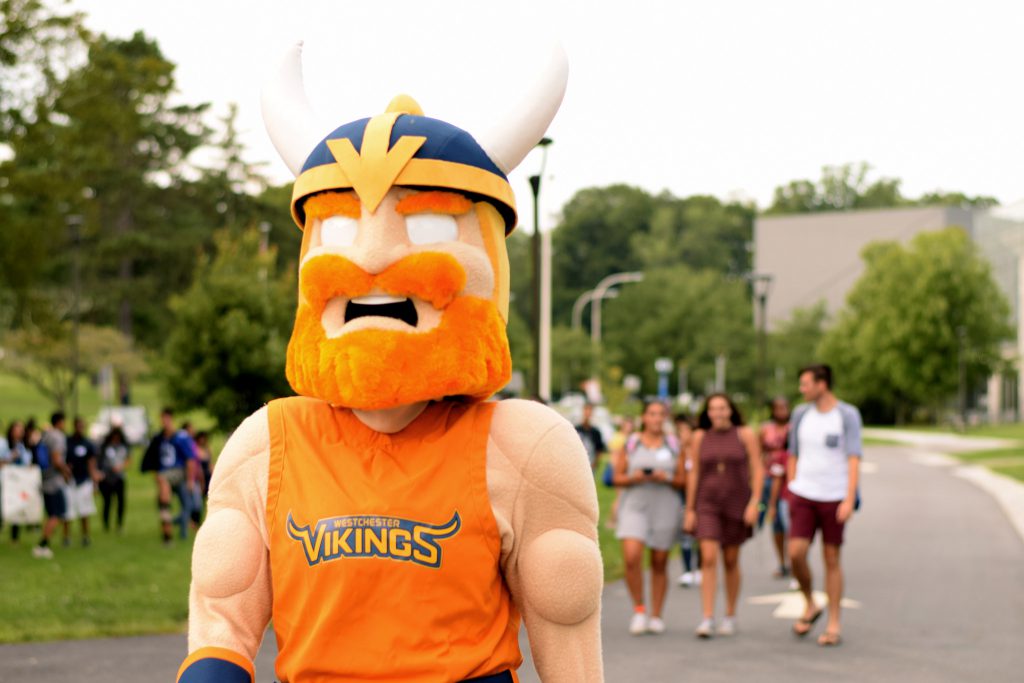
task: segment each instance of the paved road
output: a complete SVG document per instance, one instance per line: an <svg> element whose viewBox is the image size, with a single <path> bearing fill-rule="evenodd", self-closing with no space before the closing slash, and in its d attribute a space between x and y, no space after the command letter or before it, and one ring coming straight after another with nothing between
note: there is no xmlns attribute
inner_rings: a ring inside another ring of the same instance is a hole
<svg viewBox="0 0 1024 683"><path fill-rule="evenodd" d="M902 683L956 681L1024 681L1024 544L992 497L936 459L916 457L908 447L869 447L863 509L849 529L846 550L847 596L862 605L845 613L845 643L829 651L789 636L789 620L773 618L776 604L750 604L750 598L785 595L785 585L769 577L774 561L765 535L754 538L743 550L744 600L740 613L740 635L702 643L691 636L700 611L698 590L673 588L666 610L667 632L661 636L630 637L625 630L630 610L624 586L618 582L605 588L603 623L607 681L613 682L694 680L706 683L721 681L898 681ZM181 636L0 646L0 681L50 683L89 681L153 683L170 681L185 647ZM258 681L272 681L272 637L258 659ZM520 671L523 682L538 681L529 663Z"/></svg>

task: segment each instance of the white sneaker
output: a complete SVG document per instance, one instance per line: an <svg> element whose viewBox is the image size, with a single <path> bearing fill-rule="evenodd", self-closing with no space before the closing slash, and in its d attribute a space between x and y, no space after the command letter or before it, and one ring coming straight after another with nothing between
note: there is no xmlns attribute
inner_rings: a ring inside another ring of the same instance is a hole
<svg viewBox="0 0 1024 683"><path fill-rule="evenodd" d="M648 622L646 614L642 612L637 612L632 615L629 627L629 633L632 635L641 635L647 632L648 628Z"/></svg>
<svg viewBox="0 0 1024 683"><path fill-rule="evenodd" d="M687 571L681 575L678 581L678 584L683 587L688 588L693 586L695 582L695 577L693 572Z"/></svg>
<svg viewBox="0 0 1024 683"><path fill-rule="evenodd" d="M733 636L736 632L736 623L734 617L725 616L722 620L717 629L717 635L722 636Z"/></svg>
<svg viewBox="0 0 1024 683"><path fill-rule="evenodd" d="M702 582L702 573L701 569L694 572L694 586L700 586Z"/></svg>
<svg viewBox="0 0 1024 683"><path fill-rule="evenodd" d="M794 591L799 590L800 588L799 582L795 579L791 579L789 583L789 590Z"/></svg>
<svg viewBox="0 0 1024 683"><path fill-rule="evenodd" d="M43 559L52 559L54 556L52 549L48 547L38 546L34 546L32 550L32 554L34 558Z"/></svg>
<svg viewBox="0 0 1024 683"><path fill-rule="evenodd" d="M714 623L713 619L705 618L699 624L695 632L698 637L703 639L707 639L711 638L714 632Z"/></svg>
<svg viewBox="0 0 1024 683"><path fill-rule="evenodd" d="M663 634L665 631L665 625L663 620L658 617L652 617L647 624L647 629L649 633L657 635Z"/></svg>

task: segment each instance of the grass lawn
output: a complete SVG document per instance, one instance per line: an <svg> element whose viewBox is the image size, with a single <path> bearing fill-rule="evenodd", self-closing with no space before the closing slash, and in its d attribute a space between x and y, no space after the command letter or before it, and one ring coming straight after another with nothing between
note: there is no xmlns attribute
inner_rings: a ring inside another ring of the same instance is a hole
<svg viewBox="0 0 1024 683"><path fill-rule="evenodd" d="M597 471L596 483L600 515L598 528L599 534L599 541L604 567L604 575L606 582L621 578L624 572L620 541L615 538L615 530L607 528L606 522L609 518L612 504L615 500L616 490L610 487L606 487L600 480L604 465L602 461Z"/></svg>
<svg viewBox="0 0 1024 683"><path fill-rule="evenodd" d="M977 462L991 460L1002 459L1019 458L1024 459L1024 445L1021 446L1002 449L993 449L967 452L957 454L957 457L968 462Z"/></svg>
<svg viewBox="0 0 1024 683"><path fill-rule="evenodd" d="M1023 482L1024 482L1024 461L1020 464L1010 465L996 465L992 466L993 470L1000 473L1014 478Z"/></svg>
<svg viewBox="0 0 1024 683"><path fill-rule="evenodd" d="M155 503L155 484L151 475L142 475L133 467L127 483L127 504L124 536L103 532L99 514L91 519L92 547L81 547L79 522L72 523L72 547L62 548L60 530L55 535L53 560L43 560L32 558L31 547L40 538L37 530L22 529L21 543L13 546L6 524L0 540L0 616L0 642L10 642L129 635L183 631L186 623L191 552L191 540L165 548L160 540Z"/></svg>
<svg viewBox="0 0 1024 683"><path fill-rule="evenodd" d="M862 441L863 445L905 445L901 442L896 440L867 436L863 436Z"/></svg>
<svg viewBox="0 0 1024 683"><path fill-rule="evenodd" d="M986 437L1024 440L1024 422L1019 423L993 424L970 427L962 434L966 436ZM894 429L910 431L935 432L956 432L951 426L945 425L941 426L927 425L894 426L886 425L871 427L877 429Z"/></svg>

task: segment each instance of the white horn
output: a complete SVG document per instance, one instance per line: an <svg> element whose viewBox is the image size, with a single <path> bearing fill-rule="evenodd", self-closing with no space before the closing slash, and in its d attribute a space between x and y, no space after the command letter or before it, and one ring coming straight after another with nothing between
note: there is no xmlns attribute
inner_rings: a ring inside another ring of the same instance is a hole
<svg viewBox="0 0 1024 683"><path fill-rule="evenodd" d="M507 174L516 167L543 137L560 106L566 89L568 74L568 59L560 43L556 43L552 48L548 62L541 76L523 99L514 102L512 107L505 109L505 114L490 130L477 138L478 142L496 164Z"/></svg>
<svg viewBox="0 0 1024 683"><path fill-rule="evenodd" d="M322 139L318 134L320 129L306 96L302 74L301 41L287 51L279 65L271 74L262 91L261 106L264 122L270 138L282 159L296 177L300 174L302 167L308 156Z"/></svg>

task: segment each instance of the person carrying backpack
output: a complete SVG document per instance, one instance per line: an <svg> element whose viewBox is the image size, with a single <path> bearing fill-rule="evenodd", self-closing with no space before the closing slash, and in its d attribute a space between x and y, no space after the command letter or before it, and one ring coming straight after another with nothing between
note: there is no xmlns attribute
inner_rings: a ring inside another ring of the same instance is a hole
<svg viewBox="0 0 1024 683"><path fill-rule="evenodd" d="M682 518L683 506L679 493L685 486L686 472L680 461L678 441L665 430L667 409L661 402L647 402L644 406L641 422L641 431L631 436L623 447L613 454L613 485L623 488L619 504L616 537L621 540L627 585L633 602L634 611L629 626L630 633L637 636L644 633L661 634L665 629L662 612L667 591L667 560L669 551L677 539ZM649 618L644 604L643 553L646 546L650 551L651 579L651 609Z"/></svg>

